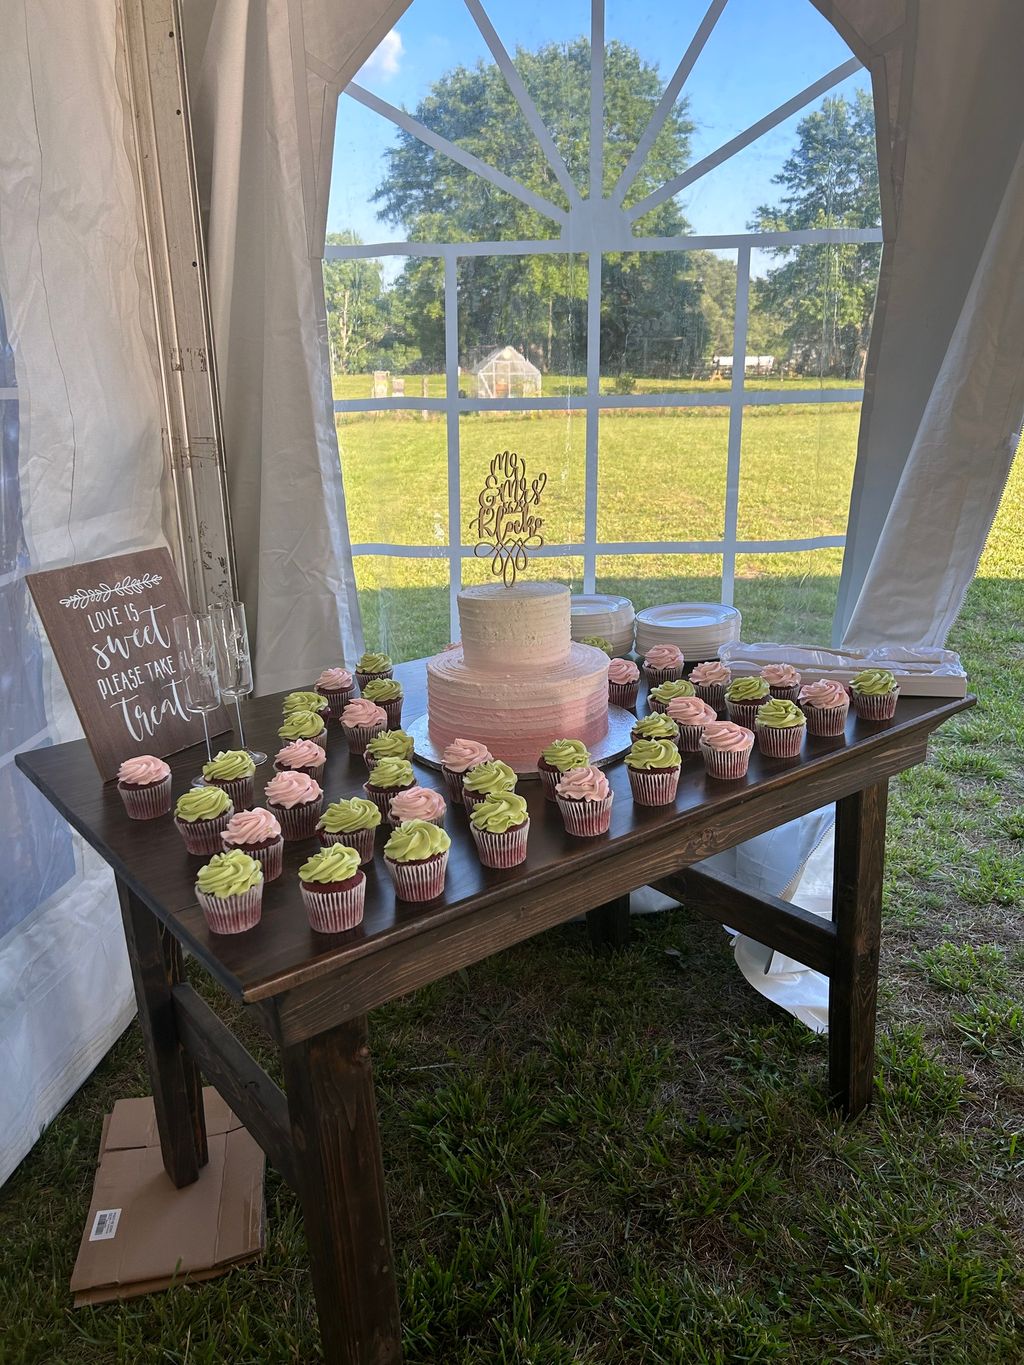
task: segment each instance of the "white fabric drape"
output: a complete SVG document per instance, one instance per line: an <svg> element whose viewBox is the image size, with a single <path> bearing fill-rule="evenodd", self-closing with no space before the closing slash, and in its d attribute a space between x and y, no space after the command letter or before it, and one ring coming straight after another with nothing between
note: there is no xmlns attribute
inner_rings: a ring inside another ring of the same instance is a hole
<svg viewBox="0 0 1024 1365"><path fill-rule="evenodd" d="M3 401L15 406L3 475L0 685L0 792L4 813L3 850L4 884L0 899L0 1180L4 1180L132 1018L134 1001L112 875L13 767L13 751L77 737L82 732L25 596L24 573L161 543L162 450L144 242L120 83L115 0L89 0L69 7L58 0L8 0L0 12L0 290L10 338L17 395Z"/></svg>

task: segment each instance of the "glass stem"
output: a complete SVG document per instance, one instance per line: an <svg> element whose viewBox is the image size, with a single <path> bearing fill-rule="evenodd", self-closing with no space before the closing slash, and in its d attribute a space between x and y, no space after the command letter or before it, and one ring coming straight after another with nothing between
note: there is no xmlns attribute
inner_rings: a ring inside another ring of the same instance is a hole
<svg viewBox="0 0 1024 1365"><path fill-rule="evenodd" d="M202 711L201 714L204 732L204 737L208 758L208 762L212 762L213 757L211 748L208 728L207 715L205 711Z"/></svg>
<svg viewBox="0 0 1024 1365"><path fill-rule="evenodd" d="M244 735L239 697L237 693L234 698L234 704L237 718L240 747L242 750L246 750L246 745Z"/></svg>

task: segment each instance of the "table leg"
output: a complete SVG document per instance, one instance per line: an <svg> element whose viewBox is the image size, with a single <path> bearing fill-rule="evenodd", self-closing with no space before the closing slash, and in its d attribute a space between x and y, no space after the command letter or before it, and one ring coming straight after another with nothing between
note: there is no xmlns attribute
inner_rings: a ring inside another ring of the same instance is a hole
<svg viewBox="0 0 1024 1365"><path fill-rule="evenodd" d="M883 781L837 802L833 900L833 917L836 928L836 961L829 992L829 1087L831 1098L851 1117L860 1112L871 1101L874 1069L876 1006L888 783Z"/></svg>
<svg viewBox="0 0 1024 1365"><path fill-rule="evenodd" d="M194 1182L208 1157L200 1068L184 1050L177 1029L171 989L183 979L183 962L179 943L119 877L117 887L138 1007L138 1019L143 1038L152 1087L155 1112L165 1169L177 1188Z"/></svg>
<svg viewBox="0 0 1024 1365"><path fill-rule="evenodd" d="M332 1365L397 1365L401 1360L400 1322L366 1020L364 1015L308 1040L281 1048L295 1156L325 1361Z"/></svg>
<svg viewBox="0 0 1024 1365"><path fill-rule="evenodd" d="M596 950L609 950L627 946L630 940L630 898L628 893L586 913L591 945Z"/></svg>

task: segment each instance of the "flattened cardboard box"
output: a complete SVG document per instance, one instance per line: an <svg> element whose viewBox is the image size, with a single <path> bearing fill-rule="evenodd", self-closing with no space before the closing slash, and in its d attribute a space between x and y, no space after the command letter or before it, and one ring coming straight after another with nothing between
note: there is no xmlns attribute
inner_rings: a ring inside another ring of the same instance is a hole
<svg viewBox="0 0 1024 1365"><path fill-rule="evenodd" d="M210 1156L197 1181L179 1190L175 1188L163 1168L152 1098L120 1100L104 1121L98 1166L89 1213L70 1284L76 1307L128 1298L169 1287L173 1282L207 1280L260 1253L264 1239L264 1153L216 1091L206 1087L203 1092Z"/></svg>

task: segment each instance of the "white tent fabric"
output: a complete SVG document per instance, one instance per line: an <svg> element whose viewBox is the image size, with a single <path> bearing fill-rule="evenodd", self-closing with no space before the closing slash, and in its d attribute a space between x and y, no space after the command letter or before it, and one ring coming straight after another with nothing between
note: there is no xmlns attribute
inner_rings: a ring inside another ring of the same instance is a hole
<svg viewBox="0 0 1024 1365"><path fill-rule="evenodd" d="M115 4L64 5L58 0L8 0L0 27L0 87L4 92L0 136L0 290L14 353L18 448L3 469L2 690L0 785L4 831L0 838L5 877L0 907L0 1184L9 1175L50 1120L93 1069L134 1014L134 1000L112 876L13 767L13 752L81 734L65 689L27 603L24 573L165 542L162 531L160 406L149 323L149 293L133 166L126 145L126 115L119 89Z"/></svg>

